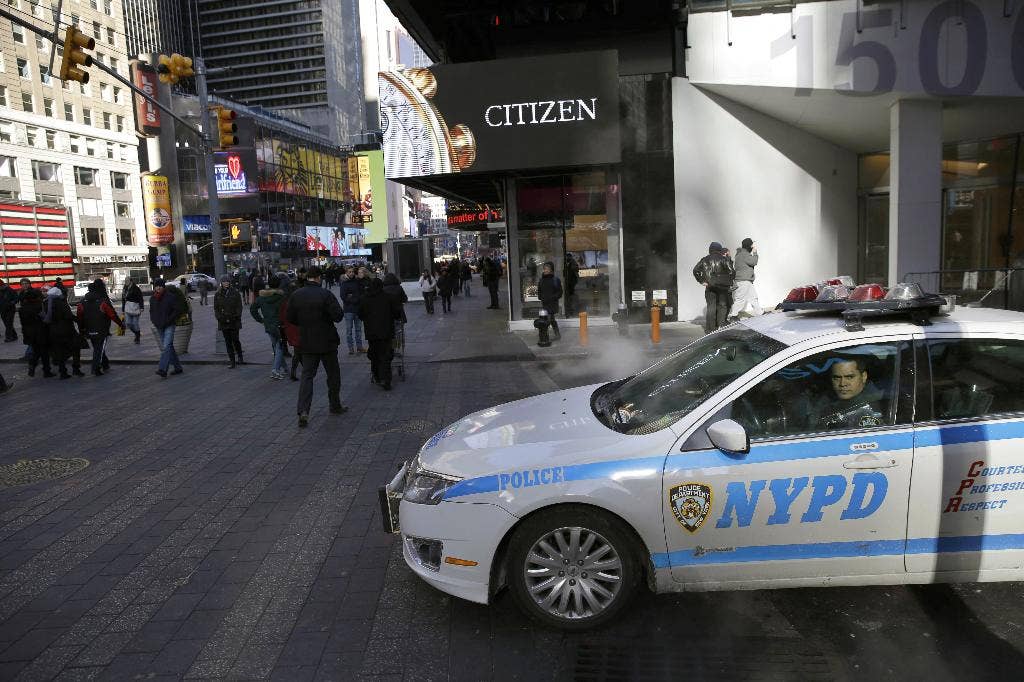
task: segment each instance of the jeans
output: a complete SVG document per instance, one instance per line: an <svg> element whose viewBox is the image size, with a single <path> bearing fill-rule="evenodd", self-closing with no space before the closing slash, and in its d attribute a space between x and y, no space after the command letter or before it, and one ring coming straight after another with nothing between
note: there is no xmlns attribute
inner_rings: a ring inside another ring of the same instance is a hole
<svg viewBox="0 0 1024 682"><path fill-rule="evenodd" d="M98 374L100 370L104 367L105 351L105 345L108 335L90 335L88 339L92 347L91 369L94 374ZM105 365L109 368L109 360Z"/></svg>
<svg viewBox="0 0 1024 682"><path fill-rule="evenodd" d="M470 297L470 286L471 280L464 280L462 284L463 288L464 297Z"/></svg>
<svg viewBox="0 0 1024 682"><path fill-rule="evenodd" d="M139 324L140 314L136 314L134 315L125 313L125 326L136 334L140 334L140 329Z"/></svg>
<svg viewBox="0 0 1024 682"><path fill-rule="evenodd" d="M434 304L437 296L436 292L423 292L423 300L424 298L426 312L429 314L434 314Z"/></svg>
<svg viewBox="0 0 1024 682"><path fill-rule="evenodd" d="M175 370L181 370L182 367L173 345L175 326L171 325L158 331L161 344L161 354L158 367L160 371L166 372L169 366L173 363Z"/></svg>
<svg viewBox="0 0 1024 682"><path fill-rule="evenodd" d="M284 347L279 332L276 330L272 332L267 330L268 337L270 337L274 354L274 359L272 371L278 373L283 372L285 367L284 354Z"/></svg>
<svg viewBox="0 0 1024 682"><path fill-rule="evenodd" d="M200 288L200 305L208 305L208 289L204 286Z"/></svg>
<svg viewBox="0 0 1024 682"><path fill-rule="evenodd" d="M363 349L363 337L362 322L357 313L353 312L344 312L347 345L350 352L356 348Z"/></svg>
<svg viewBox="0 0 1024 682"><path fill-rule="evenodd" d="M451 305L452 295L449 291L448 293L441 293L440 295L442 303L442 312L451 312Z"/></svg>

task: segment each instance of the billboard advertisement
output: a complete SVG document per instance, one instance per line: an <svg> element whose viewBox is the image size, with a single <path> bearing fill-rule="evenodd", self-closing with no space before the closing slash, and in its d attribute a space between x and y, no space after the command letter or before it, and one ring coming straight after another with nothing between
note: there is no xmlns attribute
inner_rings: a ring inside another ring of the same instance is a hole
<svg viewBox="0 0 1024 682"><path fill-rule="evenodd" d="M220 151L214 153L214 171L218 197L235 197L258 193L258 189L255 174L255 154L250 150L240 150L238 151Z"/></svg>
<svg viewBox="0 0 1024 682"><path fill-rule="evenodd" d="M361 227L315 226L306 226L306 250L312 252L326 252L322 254L334 257L355 256L366 256L371 255L371 250L367 245L368 230Z"/></svg>
<svg viewBox="0 0 1024 682"><path fill-rule="evenodd" d="M156 175L144 175L141 177L146 227L147 241L150 246L157 246L171 244L174 240L174 229L170 203L168 177Z"/></svg>
<svg viewBox="0 0 1024 682"><path fill-rule="evenodd" d="M609 51L444 65L378 73L386 176L393 179L454 173L616 163L620 161L618 67L617 51Z"/></svg>
<svg viewBox="0 0 1024 682"><path fill-rule="evenodd" d="M356 155L348 158L348 178L350 195L349 199L352 207L351 223L367 223L373 220L372 182L370 170L370 158L365 155Z"/></svg>
<svg viewBox="0 0 1024 682"><path fill-rule="evenodd" d="M348 193L343 180L345 174L344 161L341 157L324 153L290 142L274 139L261 139L256 141L255 156L260 169L259 178L259 190L279 192L338 201L343 201Z"/></svg>
<svg viewBox="0 0 1024 682"><path fill-rule="evenodd" d="M383 151L379 150L356 152L356 180L353 181L352 162L350 158L349 191L348 200L354 208L352 219L344 222L366 228L368 232L366 239L367 244L386 242L388 236L384 157ZM377 198L376 206L373 202L374 194Z"/></svg>
<svg viewBox="0 0 1024 682"><path fill-rule="evenodd" d="M156 105L137 93L134 97L135 104L136 126L139 135L150 137L159 135L161 126L160 111ZM146 63L137 61L132 63L132 74L134 85L151 97L158 98L158 75L155 69Z"/></svg>

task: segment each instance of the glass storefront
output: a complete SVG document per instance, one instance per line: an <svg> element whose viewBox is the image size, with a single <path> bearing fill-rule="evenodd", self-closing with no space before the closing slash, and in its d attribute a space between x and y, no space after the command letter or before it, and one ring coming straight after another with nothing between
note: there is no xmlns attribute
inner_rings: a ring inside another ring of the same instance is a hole
<svg viewBox="0 0 1024 682"><path fill-rule="evenodd" d="M619 235L620 229L618 184L604 169L585 172L516 179L513 183L515 195L515 219L509 224L510 234L509 272L512 291L513 319L532 319L537 317L542 307L536 292L544 264L550 262L562 282L563 295L558 312L568 318L577 317L582 310L593 316L607 317L611 312L611 301L619 300Z"/></svg>

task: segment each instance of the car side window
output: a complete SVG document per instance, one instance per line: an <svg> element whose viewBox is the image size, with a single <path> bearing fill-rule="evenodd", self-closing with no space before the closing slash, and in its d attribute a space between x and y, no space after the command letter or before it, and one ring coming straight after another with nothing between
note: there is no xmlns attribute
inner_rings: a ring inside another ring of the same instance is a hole
<svg viewBox="0 0 1024 682"><path fill-rule="evenodd" d="M980 418L1000 414L1024 411L1024 342L1015 340L985 339L928 340L928 355L931 367L933 411L935 420Z"/></svg>

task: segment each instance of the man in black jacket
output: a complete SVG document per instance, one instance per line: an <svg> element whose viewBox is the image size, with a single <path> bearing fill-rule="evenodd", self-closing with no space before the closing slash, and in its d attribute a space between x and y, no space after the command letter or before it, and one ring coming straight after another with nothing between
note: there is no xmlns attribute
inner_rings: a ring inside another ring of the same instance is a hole
<svg viewBox="0 0 1024 682"><path fill-rule="evenodd" d="M731 294L735 273L732 261L727 252L719 242L712 242L709 247L709 253L693 267L694 278L705 287L706 307L706 322L705 327L707 334L726 324L731 301Z"/></svg>
<svg viewBox="0 0 1024 682"><path fill-rule="evenodd" d="M362 299L359 306L359 316L365 327L365 334L369 344L368 357L371 363L372 379L386 390L391 390L392 378L392 370L391 363L393 355L392 342L395 332L395 322L402 317L402 305L395 297L384 292L383 281L374 278L369 285L369 291Z"/></svg>
<svg viewBox="0 0 1024 682"><path fill-rule="evenodd" d="M14 321L15 316L19 299L18 294L4 280L0 279L0 320L1 318L5 328L4 342L8 342L17 340L18 336L15 330Z"/></svg>
<svg viewBox="0 0 1024 682"><path fill-rule="evenodd" d="M105 347L107 339L110 335L110 323L113 322L123 329L125 325L117 315L107 296L105 286L100 278L98 278L88 285L88 292L77 307L77 317L82 334L87 338L93 349L92 363L92 375L101 376L110 367L105 355Z"/></svg>
<svg viewBox="0 0 1024 682"><path fill-rule="evenodd" d="M559 311L559 302L563 295L562 283L558 277L554 275L554 263L549 261L543 264L542 275L538 284L537 294L544 310L548 311L548 317L555 340L561 340L560 332L555 318Z"/></svg>
<svg viewBox="0 0 1024 682"><path fill-rule="evenodd" d="M288 302L287 321L299 328L302 368L298 401L298 422L300 427L307 427L313 392L313 383L319 364L323 363L327 376L328 395L331 414L341 414L348 410L340 401L341 376L337 352L340 340L335 324L345 319L342 308L334 294L321 286L322 271L315 265L307 271L305 286L293 293Z"/></svg>
<svg viewBox="0 0 1024 682"><path fill-rule="evenodd" d="M173 374L181 374L183 369L173 345L174 334L177 320L186 312L186 306L183 298L167 290L163 279L158 278L153 280L153 293L150 299L150 318L152 323L157 330L161 348L161 355L156 373L163 378L168 377L167 369L170 364L174 365Z"/></svg>

